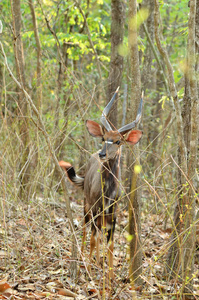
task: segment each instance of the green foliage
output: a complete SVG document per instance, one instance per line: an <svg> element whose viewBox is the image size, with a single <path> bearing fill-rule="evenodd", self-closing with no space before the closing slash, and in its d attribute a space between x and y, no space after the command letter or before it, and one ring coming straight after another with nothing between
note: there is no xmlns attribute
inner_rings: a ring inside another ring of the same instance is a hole
<svg viewBox="0 0 199 300"><path fill-rule="evenodd" d="M53 130L56 117L55 109L58 97L61 110L65 108L67 99L74 103L81 98L81 103L77 108L82 107L87 108L92 95L81 96L83 86L88 91L92 91L93 87L99 84L99 75L96 66L96 57L90 42L87 27L83 16L80 10L73 0L57 2L50 0L44 0L40 6L38 2L34 1L37 22L42 51L42 58L43 114L49 131ZM180 79L183 73L184 61L186 49L187 31L187 17L189 8L186 1L162 1L160 7L164 42L167 47L172 65L174 69L174 77L176 82ZM111 22L111 0L106 1L100 0L93 0L89 1L83 0L81 3L81 8L85 17L89 30L90 37L102 66L102 80L107 78L110 60L111 50L110 40ZM28 2L21 1L22 23L22 27L21 34L24 46L24 50L26 74L26 79L34 91L37 83L36 72L37 60L36 51L37 47L33 27L32 18ZM11 12L10 1L2 0L1 5L2 19L4 27L3 36L3 41L7 51L9 64L14 67L15 62L12 39L12 16ZM65 59L67 53L67 65L64 70L65 78L58 96L57 87L60 57L59 50ZM128 33L126 30L123 43L118 50L121 55L126 59L128 55ZM75 117L68 121L69 131L77 124L83 124L83 113ZM99 118L100 112L94 102L89 109L89 114L94 120ZM146 37L139 36L139 51L145 54L146 48ZM137 17L139 26L148 16L148 10L142 10ZM45 18L47 18L49 25L55 33L59 43L59 45L47 26ZM65 117L62 112L59 116L59 129L64 123ZM163 90L163 96L161 100L164 108L167 101ZM100 97L98 98L101 110L104 104L104 98L102 102ZM7 95L11 95L12 91L8 85ZM126 78L128 70L124 69L124 77ZM153 99L154 95L152 91L150 95ZM77 134L81 134L76 126ZM183 90L178 96L182 97ZM16 106L14 101L12 107ZM77 107L72 104L72 108Z"/></svg>
<svg viewBox="0 0 199 300"><path fill-rule="evenodd" d="M187 32L189 8L187 1L176 0L176 1L161 1L160 11L162 20L162 25L164 41L165 45L169 52L169 56L173 67L175 72L174 75L177 81L183 74L183 70L182 65L186 55L187 39L188 30Z"/></svg>

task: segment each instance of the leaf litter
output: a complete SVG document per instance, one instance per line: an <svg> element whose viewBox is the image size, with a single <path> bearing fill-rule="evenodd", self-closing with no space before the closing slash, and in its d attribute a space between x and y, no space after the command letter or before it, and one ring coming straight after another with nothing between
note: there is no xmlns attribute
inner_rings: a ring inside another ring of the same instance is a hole
<svg viewBox="0 0 199 300"><path fill-rule="evenodd" d="M76 236L78 243L78 258L77 262L78 270L77 281L73 281L70 276L71 250L72 240L64 199L59 196L55 203L46 201L40 197L28 205L22 204L12 211L9 207L9 213L0 227L0 299L99 299L169 299L177 297L181 285L177 280L168 282L164 279L165 259L166 251L169 240L170 230L169 223L166 231L163 227L162 216L150 214L142 216L143 270L141 275L143 286L132 287L128 279L128 251L126 235L128 215L125 205L121 203L118 210L118 220L115 233L114 270L115 278L111 283L108 277L107 252L106 246L103 260L103 249L101 245L101 263L98 267L93 257L91 273L88 273L89 255L89 242L90 230L87 228L87 240L83 260L79 251L81 247L83 209L81 201L76 201L71 196L71 206L75 216ZM195 267L194 292L195 297L199 296L199 265L196 259Z"/></svg>

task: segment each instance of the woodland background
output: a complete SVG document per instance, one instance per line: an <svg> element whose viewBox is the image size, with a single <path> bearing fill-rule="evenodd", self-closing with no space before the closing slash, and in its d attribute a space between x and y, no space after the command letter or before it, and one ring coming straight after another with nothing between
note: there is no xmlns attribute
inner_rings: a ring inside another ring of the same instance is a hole
<svg viewBox="0 0 199 300"><path fill-rule="evenodd" d="M199 272L197 227L199 221L198 206L198 65L199 17L199 1L172 0L168 1L146 0L141 1L103 0L62 1L40 0L2 0L0 4L0 90L0 201L1 205L0 232L0 299L114 299L197 299L199 295ZM58 165L58 160L68 161L74 165L78 174L84 174L85 165L90 155L100 148L101 141L90 137L85 127L86 118L99 121L102 110L118 86L120 86L119 95L115 109L110 116L112 123L119 127L134 120L142 91L144 91L144 104L140 128L143 132L143 137L136 150L122 148L122 184L131 195L131 177L136 176L134 166L135 157L140 161L138 188L135 206L139 230L133 234L128 230L128 216L129 198L125 197L119 202L118 217L115 236L114 267L115 278L112 282L107 278L106 243L101 251L102 261L101 268L93 263L91 275L87 271L89 240L83 261L80 255L83 208L82 192L77 190L67 181ZM137 239L141 242L136 250L128 244ZM131 267L131 259L135 262Z"/></svg>

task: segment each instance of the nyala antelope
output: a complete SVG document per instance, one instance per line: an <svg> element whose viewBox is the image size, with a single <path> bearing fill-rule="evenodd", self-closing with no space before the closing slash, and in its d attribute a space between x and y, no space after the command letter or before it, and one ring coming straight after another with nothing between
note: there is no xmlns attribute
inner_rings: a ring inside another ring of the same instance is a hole
<svg viewBox="0 0 199 300"><path fill-rule="evenodd" d="M84 177L77 176L73 167L70 163L62 161L59 162L60 166L65 170L70 181L84 190L84 222L82 244L82 254L83 252L86 236L86 224L91 221L90 255L89 257L91 261L93 251L96 246L96 257L98 265L100 260L99 249L100 241L99 232L101 229L106 230L108 246L109 267L110 277L113 278L113 263L114 233L116 221L116 210L117 202L121 195L120 186L120 167L121 145L126 144L134 145L139 142L142 135L141 130L132 130L138 123L141 117L142 105L142 98L139 106L137 116L135 121L122 127L118 130L113 130L107 118L109 112L119 90L117 89L111 100L102 112L101 120L102 126L91 120L86 120L86 126L92 137L101 137L103 145L101 150L91 156L91 157L87 164Z"/></svg>

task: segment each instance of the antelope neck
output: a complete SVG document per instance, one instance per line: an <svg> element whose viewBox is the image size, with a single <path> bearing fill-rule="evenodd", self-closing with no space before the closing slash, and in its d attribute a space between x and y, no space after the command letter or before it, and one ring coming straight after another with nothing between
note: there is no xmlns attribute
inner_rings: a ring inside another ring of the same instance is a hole
<svg viewBox="0 0 199 300"><path fill-rule="evenodd" d="M106 178L112 174L114 174L117 178L119 174L119 163L120 153L117 153L114 159L111 159L103 163L102 170L102 176Z"/></svg>

